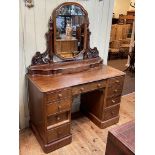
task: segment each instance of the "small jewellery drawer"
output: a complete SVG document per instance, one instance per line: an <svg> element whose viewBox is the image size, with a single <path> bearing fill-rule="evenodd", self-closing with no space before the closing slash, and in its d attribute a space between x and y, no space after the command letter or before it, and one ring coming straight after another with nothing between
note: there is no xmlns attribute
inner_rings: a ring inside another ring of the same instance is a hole
<svg viewBox="0 0 155 155"><path fill-rule="evenodd" d="M124 85L114 85L110 87L108 87L107 93L107 97L113 97L120 96L122 94L123 86Z"/></svg>
<svg viewBox="0 0 155 155"><path fill-rule="evenodd" d="M48 143L53 141L64 137L70 134L70 123L68 123L63 125L62 125L58 127L48 130L47 131L47 141Z"/></svg>
<svg viewBox="0 0 155 155"><path fill-rule="evenodd" d="M106 87L106 80L102 81L93 82L89 83L76 86L72 88L72 94L74 95L87 92L95 90L101 88Z"/></svg>
<svg viewBox="0 0 155 155"><path fill-rule="evenodd" d="M119 112L120 105L116 105L118 106L114 106L110 108L105 109L104 118L104 120L112 119L114 117L118 116Z"/></svg>
<svg viewBox="0 0 155 155"><path fill-rule="evenodd" d="M115 85L116 86L120 85L121 87L123 85L124 81L124 76L119 76L117 77L108 79L108 86L110 87Z"/></svg>
<svg viewBox="0 0 155 155"><path fill-rule="evenodd" d="M60 122L67 121L68 120L69 122L69 112L63 112L65 113L61 113L56 115L52 115L47 117L47 126L55 125Z"/></svg>
<svg viewBox="0 0 155 155"><path fill-rule="evenodd" d="M71 98L65 98L65 99L57 101L54 101L49 104L45 105L47 106L47 114L48 116L51 115L61 112L65 111L70 110L71 104Z"/></svg>
<svg viewBox="0 0 155 155"><path fill-rule="evenodd" d="M106 107L107 107L120 103L121 99L121 96L117 96L119 97L107 98L106 101Z"/></svg>
<svg viewBox="0 0 155 155"><path fill-rule="evenodd" d="M71 98L71 89L70 88L66 88L66 89L57 90L57 91L50 92L45 95L47 95L46 99L47 97L47 103L51 103L50 102L59 100L67 97L70 98Z"/></svg>

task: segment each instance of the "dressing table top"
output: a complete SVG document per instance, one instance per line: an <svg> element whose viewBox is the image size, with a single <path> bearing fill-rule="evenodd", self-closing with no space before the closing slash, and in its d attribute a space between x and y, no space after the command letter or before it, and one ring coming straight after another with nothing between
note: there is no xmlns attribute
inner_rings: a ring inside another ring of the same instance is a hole
<svg viewBox="0 0 155 155"><path fill-rule="evenodd" d="M125 73L109 66L103 65L99 68L93 69L91 69L87 71L71 74L60 75L54 76L34 76L28 75L28 77L33 84L42 92L46 92L55 90L60 89L77 85L84 84L90 82L99 81L97 80L102 80L118 76L125 75Z"/></svg>

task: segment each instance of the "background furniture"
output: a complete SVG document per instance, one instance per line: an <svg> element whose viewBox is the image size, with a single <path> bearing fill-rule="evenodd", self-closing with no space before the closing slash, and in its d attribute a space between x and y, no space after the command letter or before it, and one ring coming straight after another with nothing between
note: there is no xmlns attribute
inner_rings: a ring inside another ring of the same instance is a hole
<svg viewBox="0 0 155 155"><path fill-rule="evenodd" d="M109 60L112 56L112 55L117 57L120 58L126 58L128 56L131 44L131 38L134 25L135 13L135 11L133 10L129 11L127 11L127 15L120 14L119 17L118 22L114 24L112 24L110 40L109 51Z"/></svg>
<svg viewBox="0 0 155 155"><path fill-rule="evenodd" d="M109 52L109 59L111 59L111 56L114 55L118 57L119 58L127 57L129 51L130 43L130 38L127 38L131 36L129 34L130 28L130 24L125 24L121 25L119 24L115 24L113 25L112 26L110 39Z"/></svg>
<svg viewBox="0 0 155 155"><path fill-rule="evenodd" d="M132 121L115 128L114 128L108 132L108 136L106 148L106 152L105 155L135 155L135 125L134 121Z"/></svg>

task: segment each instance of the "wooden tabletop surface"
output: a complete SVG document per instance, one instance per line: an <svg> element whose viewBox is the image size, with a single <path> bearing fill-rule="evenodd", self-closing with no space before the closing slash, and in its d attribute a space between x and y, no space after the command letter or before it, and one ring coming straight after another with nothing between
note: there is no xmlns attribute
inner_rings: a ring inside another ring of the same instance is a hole
<svg viewBox="0 0 155 155"><path fill-rule="evenodd" d="M60 75L54 76L34 76L28 75L28 77L37 88L42 92L46 92L55 90L69 87L71 86L75 86L80 84L84 84L90 82L106 79L111 78L117 76L125 75L125 73L116 69L113 68L109 66L103 65L101 68L91 69L87 71L71 74Z"/></svg>

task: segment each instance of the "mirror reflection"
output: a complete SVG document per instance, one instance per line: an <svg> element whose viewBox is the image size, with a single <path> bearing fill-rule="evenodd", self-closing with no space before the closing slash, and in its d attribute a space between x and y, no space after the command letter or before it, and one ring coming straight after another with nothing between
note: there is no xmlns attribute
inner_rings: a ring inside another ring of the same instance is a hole
<svg viewBox="0 0 155 155"><path fill-rule="evenodd" d="M84 23L85 15L81 8L77 6L73 5L66 5L68 6L63 6L57 10L56 11L56 49L56 53L60 55L64 58L72 58L79 54L83 49L84 47Z"/></svg>

